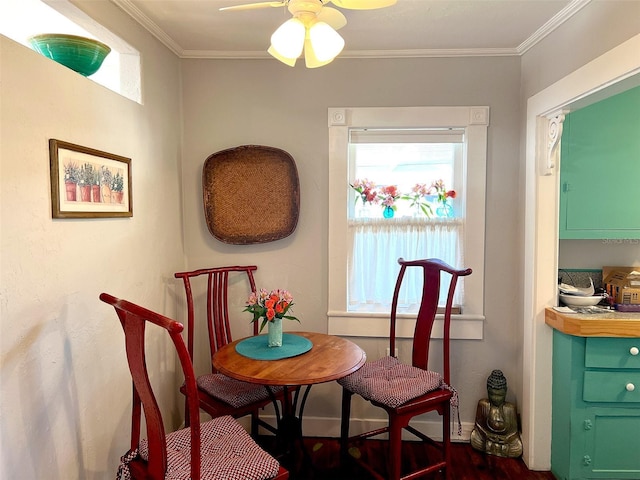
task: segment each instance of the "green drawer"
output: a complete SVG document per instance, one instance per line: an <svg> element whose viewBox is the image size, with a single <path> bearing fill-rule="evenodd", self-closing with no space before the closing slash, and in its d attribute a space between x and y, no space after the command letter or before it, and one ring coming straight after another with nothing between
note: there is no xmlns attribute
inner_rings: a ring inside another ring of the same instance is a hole
<svg viewBox="0 0 640 480"><path fill-rule="evenodd" d="M609 368L640 369L640 338L598 338L590 337L586 339L585 362L585 366L591 368Z"/></svg>
<svg viewBox="0 0 640 480"><path fill-rule="evenodd" d="M586 402L621 402L625 403L632 402L640 402L640 371L630 371L584 371L584 377L583 400Z"/></svg>

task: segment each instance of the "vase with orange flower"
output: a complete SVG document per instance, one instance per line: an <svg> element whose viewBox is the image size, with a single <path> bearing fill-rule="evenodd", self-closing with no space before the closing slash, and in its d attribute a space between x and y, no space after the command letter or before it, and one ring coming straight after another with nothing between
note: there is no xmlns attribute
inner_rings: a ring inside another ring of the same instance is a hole
<svg viewBox="0 0 640 480"><path fill-rule="evenodd" d="M396 185L390 185L388 186L382 187L380 195L382 199L383 213L383 218L393 218L395 214L396 208L395 202L400 196L398 189Z"/></svg>
<svg viewBox="0 0 640 480"><path fill-rule="evenodd" d="M268 328L267 341L268 347L282 347L282 319L294 320L300 322L300 320L294 316L287 314L293 305L293 298L290 292L286 290L278 289L270 292L263 288L256 292L252 292L249 297L244 311L247 311L253 314L252 323L261 320L260 333L266 325Z"/></svg>
<svg viewBox="0 0 640 480"><path fill-rule="evenodd" d="M356 194L355 202L357 207L358 199L363 203L359 210L356 210L357 215L362 218L367 218L373 216L371 210L371 206L379 203L380 199L379 193L376 189L376 183L366 178L362 179L356 179L350 186L355 190Z"/></svg>
<svg viewBox="0 0 640 480"><path fill-rule="evenodd" d="M456 198L456 190L447 190L442 179L432 182L429 192L437 194L437 203L439 204L436 210L436 215L439 217L454 217L454 211L452 206L447 199L452 199Z"/></svg>

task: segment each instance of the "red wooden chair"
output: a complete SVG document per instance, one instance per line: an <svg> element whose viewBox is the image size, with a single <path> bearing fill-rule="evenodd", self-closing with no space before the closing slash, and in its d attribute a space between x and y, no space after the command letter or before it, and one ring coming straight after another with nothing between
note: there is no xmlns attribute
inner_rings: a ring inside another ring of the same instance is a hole
<svg viewBox="0 0 640 480"><path fill-rule="evenodd" d="M279 465L277 460L261 449L237 421L229 416L220 417L201 424L199 420L199 406L196 382L191 361L181 335L183 325L161 315L124 300L102 293L99 299L115 308L125 334L125 346L128 363L133 382L133 400L130 450L123 456L117 476L119 480L167 480L221 480L240 479L245 480L288 479L289 473ZM145 353L145 332L148 323L166 329L175 347L185 379L185 386L187 393L187 405L192 421L190 427L166 434L163 419L150 382ZM144 414L147 437L140 440L142 412Z"/></svg>
<svg viewBox="0 0 640 480"><path fill-rule="evenodd" d="M183 280L186 295L187 311L187 343L189 355L192 361L194 357L194 338L200 328L204 328L203 322L206 321L209 341L208 359L220 348L233 341L229 319L228 299L229 279L230 275L236 272L246 274L250 289L246 294L246 299L251 291L256 291L256 287L253 272L257 270L257 266L226 266L175 273L175 277ZM257 438L259 425L275 434L276 429L259 418L259 410L277 399L282 399L283 387L274 387L270 390L263 386L233 379L217 372L209 361L211 372L197 377L198 395L201 408L213 417L228 415L238 418L251 414L251 434ZM205 279L207 284L206 299L206 318L199 319L197 329L196 324L193 286L197 280L204 284ZM258 322L253 322L253 334L258 335ZM189 425L190 420L188 412L185 408L185 425ZM186 391L184 384L180 390L184 395Z"/></svg>
<svg viewBox="0 0 640 480"><path fill-rule="evenodd" d="M388 356L365 364L360 370L338 381L342 386L341 454L343 459L348 459L348 447L352 442L386 433L389 437L388 471L383 473L377 472L364 462L358 462L378 480L392 480L417 478L442 469L449 480L450 450L450 406L457 408L457 394L450 384L449 347L451 314L453 298L458 278L472 273L471 269L457 270L437 259L406 261L399 259L401 267L397 280L392 301L390 321L390 352L395 352L396 313L400 289L407 268L421 268L423 276L423 291L414 333L411 365L401 363L397 358ZM442 452L437 461L416 471L401 476L402 432L404 428L423 441L435 445ZM387 412L389 421L386 427L349 437L351 399L355 393ZM428 369L429 346L439 301L441 276L443 272L450 275L450 281L444 314L444 325L442 374ZM409 424L412 418L434 410L443 418L443 441L436 442Z"/></svg>

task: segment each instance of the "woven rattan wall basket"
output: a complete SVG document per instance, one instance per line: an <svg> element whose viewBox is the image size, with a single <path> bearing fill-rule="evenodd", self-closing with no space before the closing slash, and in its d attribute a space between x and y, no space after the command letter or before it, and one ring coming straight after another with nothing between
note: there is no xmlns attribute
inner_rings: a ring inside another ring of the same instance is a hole
<svg viewBox="0 0 640 480"><path fill-rule="evenodd" d="M212 154L206 159L203 169L203 194L205 219L210 233L219 241L230 244L243 245L271 242L287 237L296 229L299 213L299 182L296 165L290 154L278 148L254 145L247 145L228 149Z"/></svg>

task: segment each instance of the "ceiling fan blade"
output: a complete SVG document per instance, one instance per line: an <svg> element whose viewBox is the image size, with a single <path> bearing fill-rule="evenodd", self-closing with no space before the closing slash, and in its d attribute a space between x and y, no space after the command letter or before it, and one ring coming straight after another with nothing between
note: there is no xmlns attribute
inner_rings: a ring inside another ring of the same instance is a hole
<svg viewBox="0 0 640 480"><path fill-rule="evenodd" d="M398 2L395 0L331 0L333 4L339 7L347 9L360 10L365 10L383 8L391 6Z"/></svg>
<svg viewBox="0 0 640 480"><path fill-rule="evenodd" d="M316 17L318 21L324 22L326 23L336 30L337 30L343 27L347 24L347 20L343 13L336 9L328 7L323 7Z"/></svg>
<svg viewBox="0 0 640 480"><path fill-rule="evenodd" d="M231 6L227 7L223 7L218 10L222 11L235 11L255 9L263 8L276 7L282 7L287 5L286 1L283 0L281 1L261 2Z"/></svg>

